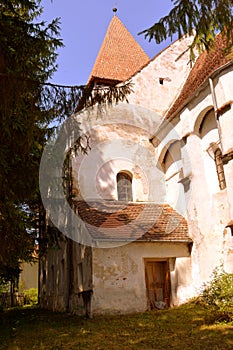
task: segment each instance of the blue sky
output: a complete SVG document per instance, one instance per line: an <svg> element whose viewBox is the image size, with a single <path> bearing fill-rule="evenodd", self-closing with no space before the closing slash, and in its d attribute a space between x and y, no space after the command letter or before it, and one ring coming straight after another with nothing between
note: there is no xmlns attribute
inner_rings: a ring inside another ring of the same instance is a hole
<svg viewBox="0 0 233 350"><path fill-rule="evenodd" d="M157 0L146 0L142 1L136 0L71 0L42 0L42 5L44 8L43 19L49 22L56 17L60 17L61 25L61 35L65 47L59 50L58 65L58 71L56 72L52 81L59 84L76 85L86 84L108 26L113 15L112 9L116 6L118 10L117 15L148 55L151 58L171 41L157 46L154 41L150 43L144 39L144 35L138 35L139 32L149 27L157 21L161 17L167 14L173 5L171 0L155 1Z"/></svg>

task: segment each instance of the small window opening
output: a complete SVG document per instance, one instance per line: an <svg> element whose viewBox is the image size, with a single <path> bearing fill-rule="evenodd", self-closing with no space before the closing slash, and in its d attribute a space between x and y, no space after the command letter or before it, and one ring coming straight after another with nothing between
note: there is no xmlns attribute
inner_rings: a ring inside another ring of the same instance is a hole
<svg viewBox="0 0 233 350"><path fill-rule="evenodd" d="M164 78L159 78L159 84L163 85L164 83Z"/></svg>
<svg viewBox="0 0 233 350"><path fill-rule="evenodd" d="M127 172L122 172L124 171L117 173L117 186L118 200L121 201L133 201L132 188L132 175Z"/></svg>
<svg viewBox="0 0 233 350"><path fill-rule="evenodd" d="M215 162L216 168L219 184L220 189L222 190L226 188L226 184L224 170L222 155L222 153L220 149L217 149L214 154L215 156Z"/></svg>

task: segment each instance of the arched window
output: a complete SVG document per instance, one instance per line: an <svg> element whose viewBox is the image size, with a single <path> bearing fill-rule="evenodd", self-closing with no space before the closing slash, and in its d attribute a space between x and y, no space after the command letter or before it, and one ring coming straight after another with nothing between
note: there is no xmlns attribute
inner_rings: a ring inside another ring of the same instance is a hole
<svg viewBox="0 0 233 350"><path fill-rule="evenodd" d="M122 171L117 174L117 186L118 200L121 201L133 201L132 188L132 176L130 173L123 171Z"/></svg>
<svg viewBox="0 0 233 350"><path fill-rule="evenodd" d="M163 162L164 172L165 174L173 172L177 172L181 166L181 143L180 141L176 141L171 144L170 145L166 153L165 154Z"/></svg>
<svg viewBox="0 0 233 350"><path fill-rule="evenodd" d="M219 184L220 189L222 190L226 188L226 184L224 170L222 157L222 153L220 149L218 148L215 152L214 154L215 160L216 169L218 178Z"/></svg>
<svg viewBox="0 0 233 350"><path fill-rule="evenodd" d="M202 120L199 129L199 134L202 140L209 132L210 132L213 130L217 130L217 123L215 117L215 113L213 108L212 108L208 111L207 111Z"/></svg>

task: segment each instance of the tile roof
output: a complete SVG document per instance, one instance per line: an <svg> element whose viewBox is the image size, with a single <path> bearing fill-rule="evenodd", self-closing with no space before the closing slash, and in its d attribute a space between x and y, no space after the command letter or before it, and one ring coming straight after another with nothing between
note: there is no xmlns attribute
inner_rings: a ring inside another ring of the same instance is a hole
<svg viewBox="0 0 233 350"><path fill-rule="evenodd" d="M226 48L226 42L221 34L216 36L214 48L209 51L205 51L199 56L186 81L178 97L175 101L166 115L166 119L170 119L178 110L182 106L184 107L187 101L201 86L211 75L212 73L225 64L231 61L231 58L227 57L226 53L224 51Z"/></svg>
<svg viewBox="0 0 233 350"><path fill-rule="evenodd" d="M192 241L188 235L188 226L186 220L172 208L167 204L161 204L141 202L102 201L91 201L89 202L81 201L74 202L79 216L85 224L93 240L126 241L144 241L149 242L153 241L164 242L184 242L191 243Z"/></svg>
<svg viewBox="0 0 233 350"><path fill-rule="evenodd" d="M100 49L88 81L89 83L95 80L99 80L121 82L126 80L142 67L149 61L149 57L147 55L126 28L117 16L113 16Z"/></svg>

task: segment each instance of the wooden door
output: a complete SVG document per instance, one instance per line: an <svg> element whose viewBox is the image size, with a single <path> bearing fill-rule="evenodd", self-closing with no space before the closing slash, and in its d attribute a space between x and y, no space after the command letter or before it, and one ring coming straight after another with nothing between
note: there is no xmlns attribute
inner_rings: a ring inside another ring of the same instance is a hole
<svg viewBox="0 0 233 350"><path fill-rule="evenodd" d="M148 303L148 309L161 309L169 307L170 299L170 279L168 261L145 261L145 271L146 283Z"/></svg>

